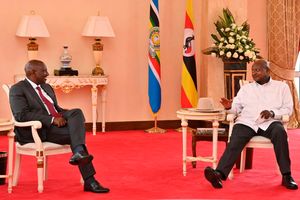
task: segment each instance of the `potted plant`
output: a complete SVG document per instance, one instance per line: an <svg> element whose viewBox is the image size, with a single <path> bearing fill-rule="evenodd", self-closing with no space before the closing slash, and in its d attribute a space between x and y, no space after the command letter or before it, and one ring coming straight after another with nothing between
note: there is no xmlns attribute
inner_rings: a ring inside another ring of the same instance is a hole
<svg viewBox="0 0 300 200"><path fill-rule="evenodd" d="M223 17L219 16L219 20L214 23L217 31L218 35L214 34L210 34L214 42L213 46L203 50L202 52L207 55L209 55L220 58L225 62L229 61L230 62L250 62L254 61L258 58L260 58L259 53L259 49L256 48L253 39L249 37L250 26L246 21L241 25L237 25L234 18L232 14L228 8L223 9Z"/></svg>

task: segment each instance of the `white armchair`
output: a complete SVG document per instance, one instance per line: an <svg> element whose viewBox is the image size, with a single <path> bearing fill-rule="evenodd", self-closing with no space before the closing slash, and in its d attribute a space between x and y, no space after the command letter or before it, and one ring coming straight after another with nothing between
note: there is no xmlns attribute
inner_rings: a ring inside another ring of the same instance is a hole
<svg viewBox="0 0 300 200"><path fill-rule="evenodd" d="M16 122L13 117L15 127L31 127L32 134L33 140L34 138L34 143L28 143L24 145L21 145L17 142L15 142L16 151L15 158L15 163L13 175L13 181L12 185L16 187L20 173L20 166L22 155L26 155L35 156L37 160L37 168L38 188L38 192L43 192L43 181L47 179L47 156L52 155L62 154L71 152L70 145L61 145L49 142L42 142L38 134L37 129L40 129L42 126L41 121ZM9 85L3 84L2 87L6 93L9 98L9 89L10 89Z"/></svg>

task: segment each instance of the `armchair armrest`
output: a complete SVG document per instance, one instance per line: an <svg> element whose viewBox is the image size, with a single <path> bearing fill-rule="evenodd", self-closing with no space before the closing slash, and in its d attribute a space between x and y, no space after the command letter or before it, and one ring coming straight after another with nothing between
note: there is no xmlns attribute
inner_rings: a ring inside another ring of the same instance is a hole
<svg viewBox="0 0 300 200"><path fill-rule="evenodd" d="M38 129L42 127L42 125L40 121L34 121L20 122L15 121L15 126L20 127L25 127L32 126L36 129Z"/></svg>
<svg viewBox="0 0 300 200"><path fill-rule="evenodd" d="M281 120L282 120L283 123L289 122L289 116L287 115L283 115Z"/></svg>
<svg viewBox="0 0 300 200"><path fill-rule="evenodd" d="M42 123L39 121L35 121L19 122L15 121L15 126L18 127L31 127L32 136L37 149L37 150L41 150L43 149L43 145L41 140L38 134L37 129L40 129L42 127Z"/></svg>
<svg viewBox="0 0 300 200"><path fill-rule="evenodd" d="M287 131L287 128L289 120L289 116L287 115L282 115L281 120L286 131Z"/></svg>
<svg viewBox="0 0 300 200"><path fill-rule="evenodd" d="M233 122L236 117L236 115L234 114L227 114L226 119L229 123L230 122L232 121Z"/></svg>
<svg viewBox="0 0 300 200"><path fill-rule="evenodd" d="M233 127L235 118L236 118L236 115L231 113L229 114L227 114L226 119L229 123L228 137L228 141L229 143L230 139L232 132Z"/></svg>

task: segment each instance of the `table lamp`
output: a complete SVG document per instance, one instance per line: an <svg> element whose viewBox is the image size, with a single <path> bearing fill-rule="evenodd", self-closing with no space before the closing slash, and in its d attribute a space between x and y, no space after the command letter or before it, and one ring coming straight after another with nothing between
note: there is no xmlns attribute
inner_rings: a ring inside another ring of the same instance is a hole
<svg viewBox="0 0 300 200"><path fill-rule="evenodd" d="M38 44L35 42L37 37L48 37L50 36L47 28L44 21L40 15L36 15L34 11L31 11L30 15L27 15L23 16L21 20L17 29L16 35L20 37L28 37L30 42L27 45L28 55L28 60L37 59L38 48Z"/></svg>
<svg viewBox="0 0 300 200"><path fill-rule="evenodd" d="M110 23L108 17L104 16L90 16L87 21L82 32L82 35L85 36L91 37L95 37L95 42L93 45L93 50L96 67L92 70L92 75L104 75L104 72L101 65L102 59L103 45L100 38L103 37L115 37L115 35Z"/></svg>

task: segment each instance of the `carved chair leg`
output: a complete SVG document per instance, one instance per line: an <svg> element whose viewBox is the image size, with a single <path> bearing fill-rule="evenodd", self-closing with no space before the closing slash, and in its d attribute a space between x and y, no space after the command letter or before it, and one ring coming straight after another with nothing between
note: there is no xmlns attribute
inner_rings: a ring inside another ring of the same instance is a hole
<svg viewBox="0 0 300 200"><path fill-rule="evenodd" d="M43 178L44 181L48 179L48 156L44 156L44 168L43 173L44 171Z"/></svg>
<svg viewBox="0 0 300 200"><path fill-rule="evenodd" d="M19 178L20 174L20 170L21 158L22 158L20 154L18 153L16 153L15 163L14 165L13 180L13 184L11 185L15 186L17 185Z"/></svg>
<svg viewBox="0 0 300 200"><path fill-rule="evenodd" d="M44 157L42 156L37 156L37 171L38 187L38 192L41 193L43 192L44 171Z"/></svg>
<svg viewBox="0 0 300 200"><path fill-rule="evenodd" d="M240 160L240 173L244 172L245 168L245 158L246 154L245 156L246 151L246 147L242 150Z"/></svg>

